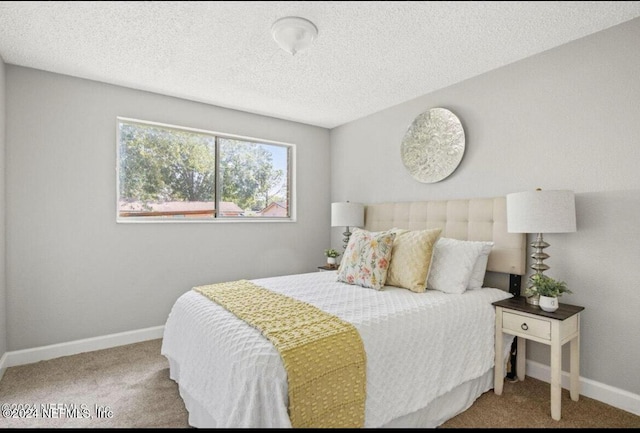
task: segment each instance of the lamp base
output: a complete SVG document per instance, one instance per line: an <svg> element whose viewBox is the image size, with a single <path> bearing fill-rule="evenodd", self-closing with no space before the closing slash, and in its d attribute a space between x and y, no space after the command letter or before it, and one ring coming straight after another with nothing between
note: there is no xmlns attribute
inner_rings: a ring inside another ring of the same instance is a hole
<svg viewBox="0 0 640 433"><path fill-rule="evenodd" d="M535 241L530 244L535 250L531 257L535 261L530 267L535 270L536 274L540 274L541 275L544 271L549 269L548 265L544 264L544 260L550 256L542 251L550 245L544 241L542 233L538 233L536 237ZM536 294L537 295L530 296L526 298L527 304L539 307L539 303L540 295ZM532 275L530 278L534 276Z"/></svg>
<svg viewBox="0 0 640 433"><path fill-rule="evenodd" d="M343 250L346 250L347 246L349 242L349 239L352 233L350 231L349 227L346 227L346 231L344 232L343 233L344 238L342 239L343 241Z"/></svg>
<svg viewBox="0 0 640 433"><path fill-rule="evenodd" d="M537 306L539 306L539 302L540 296L538 295L532 295L534 296L526 297L526 303L530 305Z"/></svg>
<svg viewBox="0 0 640 433"><path fill-rule="evenodd" d="M530 267L538 273L542 273L550 267L542 262L550 256L542 251L550 245L544 241L542 233L538 233L535 241L530 244L535 250L531 257L535 262Z"/></svg>

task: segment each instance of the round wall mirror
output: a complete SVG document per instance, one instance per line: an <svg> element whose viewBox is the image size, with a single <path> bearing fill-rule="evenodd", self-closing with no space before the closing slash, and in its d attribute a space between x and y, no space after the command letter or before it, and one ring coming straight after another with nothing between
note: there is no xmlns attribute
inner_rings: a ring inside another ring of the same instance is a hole
<svg viewBox="0 0 640 433"><path fill-rule="evenodd" d="M424 183L433 183L443 180L455 171L462 159L465 148L465 133L457 116L449 110L442 108L433 108L416 117L408 129L402 141L401 148L401 155L403 163L413 178Z"/></svg>

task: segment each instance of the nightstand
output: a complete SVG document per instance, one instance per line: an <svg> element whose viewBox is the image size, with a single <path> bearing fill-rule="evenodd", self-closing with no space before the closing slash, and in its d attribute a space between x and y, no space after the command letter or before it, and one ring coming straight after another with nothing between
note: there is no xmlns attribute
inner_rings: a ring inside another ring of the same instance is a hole
<svg viewBox="0 0 640 433"><path fill-rule="evenodd" d="M318 266L318 268L319 272L330 271L334 271L338 270L338 265L333 265L335 266L329 265L324 265L322 266Z"/></svg>
<svg viewBox="0 0 640 433"><path fill-rule="evenodd" d="M496 308L494 386L494 394L501 395L503 389L504 373L504 363L502 359L503 347L503 333L517 336L517 357L516 368L518 379L522 381L525 377L526 347L526 340L531 340L551 346L550 362L551 378L551 415L553 420L561 420L561 371L562 347L565 343L570 342L570 396L573 401L578 401L580 388L579 377L579 350L580 328L580 313L584 307L560 303L558 309L553 312L546 312L535 306L527 304L525 297L516 297L492 303Z"/></svg>

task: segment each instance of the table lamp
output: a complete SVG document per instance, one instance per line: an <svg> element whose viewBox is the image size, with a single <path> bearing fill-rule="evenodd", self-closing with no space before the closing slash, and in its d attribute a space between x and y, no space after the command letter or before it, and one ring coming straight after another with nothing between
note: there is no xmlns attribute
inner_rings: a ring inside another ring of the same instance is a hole
<svg viewBox="0 0 640 433"><path fill-rule="evenodd" d="M336 202L331 204L331 223L332 227L342 226L346 227L346 231L342 233L344 234L343 243L343 248L346 250L349 240L351 234L350 227L362 227L364 224L364 205L359 203L352 203L348 202Z"/></svg>
<svg viewBox="0 0 640 433"><path fill-rule="evenodd" d="M535 260L531 267L537 275L549 269L548 265L544 264L544 260L550 256L542 251L550 245L543 240L543 233L564 233L576 231L575 199L573 191L565 190L538 190L507 194L506 198L507 216L507 230L511 233L537 233L535 241L530 244L535 250L531 257ZM538 297L528 297L527 302L534 305L538 305Z"/></svg>

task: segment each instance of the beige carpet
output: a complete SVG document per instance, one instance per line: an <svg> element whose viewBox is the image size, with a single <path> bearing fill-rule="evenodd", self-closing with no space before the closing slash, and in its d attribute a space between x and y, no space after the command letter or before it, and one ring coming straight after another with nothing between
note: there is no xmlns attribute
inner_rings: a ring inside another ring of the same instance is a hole
<svg viewBox="0 0 640 433"><path fill-rule="evenodd" d="M92 418L66 417L62 411L59 418L17 419L0 417L0 427L64 427L115 428L188 427L186 410L178 392L177 384L169 378L168 362L160 353L161 339L135 344L59 358L27 365L9 368L0 382L0 403L25 404L75 405L81 409L81 405L86 405ZM112 418L98 418L93 405L108 406L113 413Z"/></svg>
<svg viewBox="0 0 640 433"><path fill-rule="evenodd" d="M441 428L465 428L470 427L493 428L640 428L640 417L581 395L578 402L571 401L568 389L562 389L561 404L561 421L551 420L550 401L550 391L549 384L536 379L525 377L525 382L505 382L502 395L498 396L491 390L480 396L468 410L443 424Z"/></svg>
<svg viewBox="0 0 640 433"><path fill-rule="evenodd" d="M39 407L39 418L12 418L0 417L0 428L78 427L95 428L158 428L188 428L187 414L175 383L169 377L167 360L160 354L161 339L146 342L55 359L22 366L9 368L0 382L0 404L48 405L50 418L44 419ZM502 397L490 391L482 395L470 409L445 423L442 428L521 428L534 427L595 428L599 427L640 428L640 417L582 396L579 402L571 401L567 390L562 391L562 420L557 422L550 419L549 384L528 377L524 382L506 383ZM107 408L106 414L112 413L110 417L99 417L95 405Z"/></svg>

